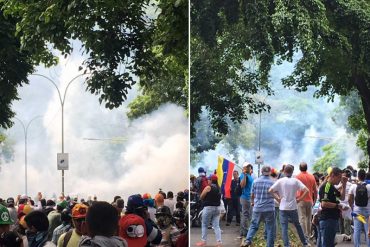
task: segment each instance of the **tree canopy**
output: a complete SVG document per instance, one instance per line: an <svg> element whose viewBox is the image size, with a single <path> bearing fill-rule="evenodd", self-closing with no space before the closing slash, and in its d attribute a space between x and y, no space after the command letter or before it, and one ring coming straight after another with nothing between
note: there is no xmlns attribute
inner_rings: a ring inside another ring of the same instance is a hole
<svg viewBox="0 0 370 247"><path fill-rule="evenodd" d="M251 55L257 62L257 82L263 85L262 89L268 88L271 66L282 61L293 61L295 54L299 54L300 58L295 62L294 72L282 80L284 86L292 88L298 91L305 91L310 86L315 86L319 89L315 93L316 98L324 96L331 100L337 95L347 95L354 90L358 92L364 112L368 133L370 133L370 3L363 0L342 0L274 1L270 0L252 1L247 0L215 1L194 1L192 19L195 26L194 31L195 36L202 40L199 44L205 43L211 49L218 46L223 41L222 36L233 34L228 40L229 45L220 51L220 57L233 56L239 58L241 62L237 70L240 74L244 67L242 61L248 61ZM238 107L233 105L232 97L218 101L220 105L212 105L216 98L210 93L202 97L204 102L195 100L194 114L191 118L192 123L197 120L198 109L206 103L211 110L228 109L217 119L211 119L215 122L222 121L222 116L238 111ZM225 84L238 85L238 81L222 79L218 84L207 78L201 80L191 80L192 97L198 98L198 93L206 87L218 87L223 90ZM226 74L229 69L228 65L224 66L221 59L216 59L217 66L207 66L211 73L221 72ZM238 93L255 93L253 86L243 83L247 88ZM192 66L191 74L197 75L199 66ZM367 139L367 153L370 153L370 140ZM233 47L241 47L244 53L237 52ZM202 57L217 54L211 51ZM194 65L202 60L195 57ZM203 72L205 68L200 68L198 73Z"/></svg>
<svg viewBox="0 0 370 247"><path fill-rule="evenodd" d="M125 2L119 1L98 1L94 0L72 1L53 0L49 1L26 1L14 0L8 1L0 0L1 16L1 24L8 19L14 18L12 29L6 30L6 35L18 41L14 49L27 54L28 70L23 74L18 75L23 79L18 82L9 78L13 91L2 90L10 100L17 99L14 85L20 85L27 83L26 75L31 73L34 65L42 63L48 66L55 65L57 61L52 52L52 48L59 51L67 57L73 50L73 40L79 40L82 44L81 53L87 57L78 69L89 74L86 80L87 90L99 96L100 103L104 102L106 107L111 109L120 106L127 97L128 92L137 81L139 81L147 101L155 105L169 101L185 106L187 101L186 82L184 67L184 58L187 62L187 50L184 44L187 39L187 19L182 17L187 8L187 1L180 0L175 2L165 0L153 3L147 0L138 0ZM9 118L13 115L8 104L4 109L9 115L0 123L5 127L9 127ZM157 97L164 88L168 89L164 97ZM17 54L12 54L17 60L21 56ZM149 15L155 10L161 13ZM4 72L8 78L10 73ZM5 119L8 125L3 125Z"/></svg>

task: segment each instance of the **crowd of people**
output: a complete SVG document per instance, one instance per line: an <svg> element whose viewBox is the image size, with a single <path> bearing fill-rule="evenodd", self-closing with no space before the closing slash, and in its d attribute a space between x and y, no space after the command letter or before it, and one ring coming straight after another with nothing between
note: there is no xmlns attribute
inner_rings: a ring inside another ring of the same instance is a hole
<svg viewBox="0 0 370 247"><path fill-rule="evenodd" d="M112 202L98 201L96 197L92 200L85 200L62 195L56 200L46 200L40 191L34 201L26 195L19 195L15 198L10 197L5 200L0 198L0 247L85 247L89 246L102 247L142 247L146 246L171 247L188 247L188 190L178 192L176 196L170 190L166 193L161 190L153 198L148 192L142 195L135 194L128 197L126 205L124 199L119 196L115 196Z"/></svg>
<svg viewBox="0 0 370 247"><path fill-rule="evenodd" d="M309 173L307 163L301 162L299 166L299 173L293 177L294 165L284 165L280 171L266 165L261 168L261 176L257 178L253 172L253 165L244 162L240 176L238 171L234 170L229 193L225 193L219 186L216 171L208 177L203 167L198 168L198 177L191 176L191 191L194 199L199 198L202 210L201 233L201 240L195 245L200 246L207 246L207 230L211 224L214 231L218 247L222 245L222 232L220 228L220 220L222 216L222 211L226 211L226 227L231 226L234 215L236 219L236 226L240 227L241 246L251 246L259 227L263 222L266 246L273 247L277 236L277 231L281 233L284 247L290 246L290 241L288 233L288 226L290 222L295 228L300 241L303 246L333 247L336 243L336 236L339 231L343 235L343 241L353 241L355 247L361 246L361 233L365 231L365 243L370 247L370 230L368 226L370 219L370 174L361 169L357 172L350 165L345 169L331 166L325 174L315 173ZM230 194L229 198L225 198L226 194Z"/></svg>

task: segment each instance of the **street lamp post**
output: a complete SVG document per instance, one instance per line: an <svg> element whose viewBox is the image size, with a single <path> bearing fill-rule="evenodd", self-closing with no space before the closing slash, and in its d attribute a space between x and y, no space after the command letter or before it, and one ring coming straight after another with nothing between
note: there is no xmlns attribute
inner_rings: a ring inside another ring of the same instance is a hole
<svg viewBox="0 0 370 247"><path fill-rule="evenodd" d="M62 131L61 129L62 148L62 154L64 154L64 105L66 97L67 92L69 87L71 83L77 79L79 77L86 74L82 74L78 75L71 80L67 85L67 86L63 95L63 97L57 85L53 80L48 77L41 74L31 74L33 75L42 77L46 79L53 84L56 89L57 90L61 106L61 125ZM62 192L64 195L64 169L62 169Z"/></svg>
<svg viewBox="0 0 370 247"><path fill-rule="evenodd" d="M25 147L25 193L27 196L28 192L28 187L27 170L27 143L28 129L31 123L36 119L42 117L40 116L36 116L30 120L26 126L23 122L23 121L16 117L13 117L20 122L22 126L24 131Z"/></svg>

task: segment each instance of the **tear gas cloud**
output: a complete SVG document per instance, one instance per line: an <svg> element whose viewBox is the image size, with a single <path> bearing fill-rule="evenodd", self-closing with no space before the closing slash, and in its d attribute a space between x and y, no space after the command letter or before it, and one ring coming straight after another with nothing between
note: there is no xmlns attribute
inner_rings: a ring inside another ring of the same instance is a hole
<svg viewBox="0 0 370 247"><path fill-rule="evenodd" d="M149 115L130 121L126 118L127 105L138 93L135 88L129 93L127 101L117 109L109 110L98 104L98 95L93 95L86 91L82 76L70 84L66 97L64 108L64 152L69 154L69 170L65 172L65 194L86 198L95 194L100 199L110 201L116 195L120 195L126 198L132 194L150 192L153 196L161 187L165 192L171 190L175 193L188 187L189 134L188 127L188 120L185 115L184 109L172 104L165 104ZM33 75L29 77L30 83L19 90L20 100L15 102L13 107L17 117L27 124L33 117L38 116L28 128L28 193L32 198L39 191L43 192L47 198L61 194L61 171L57 171L57 153L61 153L61 106L57 92L53 85L41 77ZM24 194L24 162L24 134L19 121L15 120L15 125L5 133L15 141L14 162L3 164L0 174L1 197L15 196L19 194ZM60 57L60 65L53 69L38 68L37 73L47 76L55 81L62 93L62 97L69 81L79 74L77 67L84 61L82 57L74 54L66 60ZM95 138L100 140L89 140L85 138Z"/></svg>

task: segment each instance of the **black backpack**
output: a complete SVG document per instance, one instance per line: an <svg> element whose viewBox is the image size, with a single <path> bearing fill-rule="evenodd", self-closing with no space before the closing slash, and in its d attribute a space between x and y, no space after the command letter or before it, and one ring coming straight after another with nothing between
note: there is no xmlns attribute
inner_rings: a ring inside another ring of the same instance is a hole
<svg viewBox="0 0 370 247"><path fill-rule="evenodd" d="M368 203L368 193L366 185L366 183L360 183L362 184L358 184L356 188L355 199L355 205L359 207L366 207Z"/></svg>

